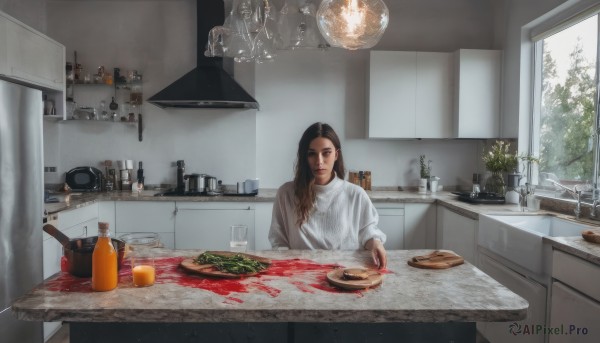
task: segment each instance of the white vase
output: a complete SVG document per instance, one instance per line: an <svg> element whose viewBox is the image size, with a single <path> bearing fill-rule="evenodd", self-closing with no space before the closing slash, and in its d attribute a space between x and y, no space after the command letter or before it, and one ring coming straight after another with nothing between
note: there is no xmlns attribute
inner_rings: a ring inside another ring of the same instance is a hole
<svg viewBox="0 0 600 343"><path fill-rule="evenodd" d="M511 191L507 191L505 195L505 202L509 204L518 204L519 202L519 193L514 190L509 190Z"/></svg>
<svg viewBox="0 0 600 343"><path fill-rule="evenodd" d="M421 178L419 182L418 193L421 194L426 194L427 192L427 185L428 179L425 178Z"/></svg>

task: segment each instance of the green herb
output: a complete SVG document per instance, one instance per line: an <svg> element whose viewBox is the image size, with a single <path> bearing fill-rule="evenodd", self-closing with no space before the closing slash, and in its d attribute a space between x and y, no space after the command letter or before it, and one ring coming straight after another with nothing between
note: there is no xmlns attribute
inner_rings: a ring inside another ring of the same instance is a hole
<svg viewBox="0 0 600 343"><path fill-rule="evenodd" d="M484 153L483 158L485 165L487 170L494 173L503 172L510 172L514 170L518 165L518 155L510 153L510 143L502 141L496 141L495 143L488 152Z"/></svg>
<svg viewBox="0 0 600 343"><path fill-rule="evenodd" d="M246 274L259 272L267 268L268 264L257 261L246 257L240 254L236 254L231 256L224 256L206 252L199 255L194 261L200 264L212 264L220 271L235 274Z"/></svg>
<svg viewBox="0 0 600 343"><path fill-rule="evenodd" d="M420 174L421 178L426 178L427 180L430 176L431 169L431 165L432 161L430 160L428 160L426 164L425 160L426 156L424 155L420 155Z"/></svg>

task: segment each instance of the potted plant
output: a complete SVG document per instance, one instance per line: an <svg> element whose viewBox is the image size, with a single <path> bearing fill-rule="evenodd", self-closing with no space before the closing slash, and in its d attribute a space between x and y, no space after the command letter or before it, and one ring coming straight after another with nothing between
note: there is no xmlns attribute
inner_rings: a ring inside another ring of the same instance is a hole
<svg viewBox="0 0 600 343"><path fill-rule="evenodd" d="M419 189L419 193L425 193L427 192L429 177L430 179L431 165L431 160L427 161L427 164L425 158L427 157L424 155L420 155L420 176Z"/></svg>
<svg viewBox="0 0 600 343"><path fill-rule="evenodd" d="M485 191L504 195L505 189L504 173L513 171L518 167L519 159L517 153L513 154L509 152L510 147L510 143L502 141L496 141L495 143L488 152L484 153L483 158L486 169L491 172L491 176L486 180Z"/></svg>

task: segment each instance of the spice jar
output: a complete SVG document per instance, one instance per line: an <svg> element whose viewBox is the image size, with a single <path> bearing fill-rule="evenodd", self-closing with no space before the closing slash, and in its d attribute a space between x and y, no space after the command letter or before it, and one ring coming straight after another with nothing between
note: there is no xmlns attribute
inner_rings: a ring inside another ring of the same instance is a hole
<svg viewBox="0 0 600 343"><path fill-rule="evenodd" d="M365 190L371 191L371 171L366 171L364 172L365 186Z"/></svg>

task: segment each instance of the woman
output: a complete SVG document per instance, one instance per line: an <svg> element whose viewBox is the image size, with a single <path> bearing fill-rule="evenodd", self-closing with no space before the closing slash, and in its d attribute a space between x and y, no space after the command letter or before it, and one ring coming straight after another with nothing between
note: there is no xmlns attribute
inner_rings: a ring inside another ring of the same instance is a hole
<svg viewBox="0 0 600 343"><path fill-rule="evenodd" d="M336 133L328 124L317 122L306 129L299 143L295 168L295 177L293 182L287 182L279 188L273 210L272 221L269 234L269 239L273 248L286 247L292 249L342 249L346 250L364 248L371 251L374 263L380 268L385 268L387 263L384 246L386 235L378 229L378 214L365 191L358 186L344 180L345 172L340 142Z"/></svg>

